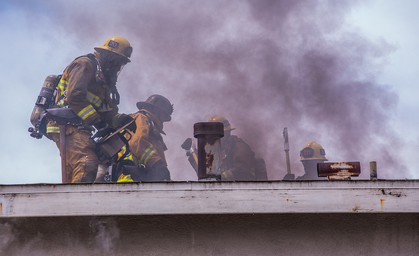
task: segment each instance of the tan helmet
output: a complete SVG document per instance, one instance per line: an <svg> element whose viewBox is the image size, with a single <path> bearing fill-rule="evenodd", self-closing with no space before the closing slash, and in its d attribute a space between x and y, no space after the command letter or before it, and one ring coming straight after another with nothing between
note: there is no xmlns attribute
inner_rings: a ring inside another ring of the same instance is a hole
<svg viewBox="0 0 419 256"><path fill-rule="evenodd" d="M223 123L224 127L224 131L230 131L235 129L235 128L231 126L230 122L224 117L219 115L214 115L210 117L208 121L211 122L219 122Z"/></svg>
<svg viewBox="0 0 419 256"><path fill-rule="evenodd" d="M130 58L133 50L128 40L123 37L118 36L114 36L107 39L102 46L95 47L94 49L96 50L100 49L112 52L118 54L118 55L123 57L127 61L125 62L130 62Z"/></svg>
<svg viewBox="0 0 419 256"><path fill-rule="evenodd" d="M325 151L321 145L313 141L307 143L300 152L300 159L301 161L306 160L322 160L327 161L326 157L324 156L326 155Z"/></svg>
<svg viewBox="0 0 419 256"><path fill-rule="evenodd" d="M161 95L155 94L156 95L152 95L145 101L141 102L137 102L137 107L140 111L142 109L157 110L163 115L163 120L161 120L165 122L171 120L171 116L173 112L173 104L165 97Z"/></svg>

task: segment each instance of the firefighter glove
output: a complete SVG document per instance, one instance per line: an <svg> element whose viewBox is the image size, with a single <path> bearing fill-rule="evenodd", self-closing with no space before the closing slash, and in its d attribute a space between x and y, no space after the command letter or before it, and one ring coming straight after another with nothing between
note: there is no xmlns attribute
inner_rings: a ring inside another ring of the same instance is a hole
<svg viewBox="0 0 419 256"><path fill-rule="evenodd" d="M131 166L135 166L135 165L132 161L128 160L121 160L119 161L118 161L117 165L117 169L118 171L123 173L125 175L131 174L130 172L130 168L126 168L124 167Z"/></svg>
<svg viewBox="0 0 419 256"><path fill-rule="evenodd" d="M110 134L113 130L107 123L103 121L99 118L95 120L92 125L93 125L96 130L95 134L94 134L93 138L101 138L106 136Z"/></svg>

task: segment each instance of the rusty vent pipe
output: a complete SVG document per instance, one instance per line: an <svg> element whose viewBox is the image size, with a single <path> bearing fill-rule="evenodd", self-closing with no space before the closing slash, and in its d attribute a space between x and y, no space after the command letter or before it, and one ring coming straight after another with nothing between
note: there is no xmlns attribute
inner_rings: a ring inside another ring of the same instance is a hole
<svg viewBox="0 0 419 256"><path fill-rule="evenodd" d="M221 163L221 149L220 140L224 135L224 130L223 123L219 122L200 122L194 124L194 136L198 141L198 180L221 180L221 171L220 167Z"/></svg>

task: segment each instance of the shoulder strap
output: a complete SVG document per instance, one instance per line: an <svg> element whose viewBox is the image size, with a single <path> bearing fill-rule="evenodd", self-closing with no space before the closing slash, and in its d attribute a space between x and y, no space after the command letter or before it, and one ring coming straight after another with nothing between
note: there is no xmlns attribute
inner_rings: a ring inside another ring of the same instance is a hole
<svg viewBox="0 0 419 256"><path fill-rule="evenodd" d="M55 105L59 105L58 104L65 96L64 92L56 101L55 99ZM59 83L60 83L62 75L58 75L57 82L55 86L56 91Z"/></svg>
<svg viewBox="0 0 419 256"><path fill-rule="evenodd" d="M102 72L101 71L101 68L99 63L94 54L90 53L88 54L86 54L78 57L73 60L74 61L80 58L85 57L89 58L89 60L91 60L93 64L95 73L98 71Z"/></svg>

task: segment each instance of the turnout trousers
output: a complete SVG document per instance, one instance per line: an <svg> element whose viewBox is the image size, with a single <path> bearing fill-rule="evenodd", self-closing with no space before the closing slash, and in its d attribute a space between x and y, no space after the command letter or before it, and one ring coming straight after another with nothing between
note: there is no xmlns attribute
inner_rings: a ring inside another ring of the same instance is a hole
<svg viewBox="0 0 419 256"><path fill-rule="evenodd" d="M67 182L76 183L93 183L96 177L99 161L96 152L96 144L91 138L90 132L86 130L80 130L72 126L67 126L66 133L66 172ZM50 136L56 144L60 151L60 133L54 133Z"/></svg>

